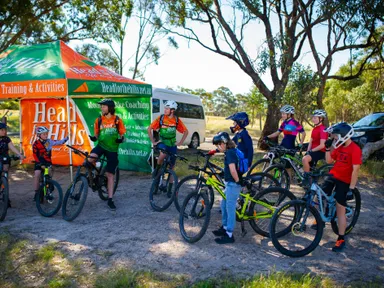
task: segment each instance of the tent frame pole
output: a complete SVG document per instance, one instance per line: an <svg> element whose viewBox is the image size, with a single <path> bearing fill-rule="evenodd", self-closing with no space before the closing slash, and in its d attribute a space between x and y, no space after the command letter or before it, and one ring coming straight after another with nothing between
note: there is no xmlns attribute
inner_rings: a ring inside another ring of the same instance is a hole
<svg viewBox="0 0 384 288"><path fill-rule="evenodd" d="M72 139L70 123L70 110L69 95L67 94L66 98L67 116L67 120L68 134L69 140L68 140L71 145L72 143ZM73 182L73 168L72 153L71 149L68 149L70 164L70 172L71 182Z"/></svg>

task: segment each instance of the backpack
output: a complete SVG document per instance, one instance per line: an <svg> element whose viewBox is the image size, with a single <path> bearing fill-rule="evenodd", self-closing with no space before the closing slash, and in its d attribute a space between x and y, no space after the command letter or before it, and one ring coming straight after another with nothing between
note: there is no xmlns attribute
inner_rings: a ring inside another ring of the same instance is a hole
<svg viewBox="0 0 384 288"><path fill-rule="evenodd" d="M248 171L248 159L246 158L245 157L243 152L237 148L235 148L236 150L236 154L238 158L238 162L237 169L238 171L241 175Z"/></svg>
<svg viewBox="0 0 384 288"><path fill-rule="evenodd" d="M163 113L160 117L160 129L163 125L163 120L165 115ZM177 129L179 121L179 119L175 114L174 116L176 119L176 127L175 125L176 129ZM166 126L168 126L167 124Z"/></svg>
<svg viewBox="0 0 384 288"><path fill-rule="evenodd" d="M100 132L100 129L102 121L102 116L99 116L98 119L98 128ZM117 124L118 125L119 118L116 114L115 123L115 128L118 130Z"/></svg>

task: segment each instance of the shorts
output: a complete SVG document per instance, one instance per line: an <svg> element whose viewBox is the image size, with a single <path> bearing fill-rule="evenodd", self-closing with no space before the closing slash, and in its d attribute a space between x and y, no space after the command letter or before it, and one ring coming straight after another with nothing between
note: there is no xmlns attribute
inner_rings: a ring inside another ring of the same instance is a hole
<svg viewBox="0 0 384 288"><path fill-rule="evenodd" d="M310 155L312 159L310 163L309 163L311 167L315 166L316 165L318 161L323 160L325 160L325 152L321 151L314 151L316 152L311 151L307 154Z"/></svg>
<svg viewBox="0 0 384 288"><path fill-rule="evenodd" d="M157 147L163 149L172 154L177 154L177 146L168 146L163 143L162 144L161 142L157 144ZM171 157L171 167L172 169L175 165L176 161L176 157Z"/></svg>
<svg viewBox="0 0 384 288"><path fill-rule="evenodd" d="M349 186L350 184L336 179L334 178L328 177L325 181L321 188L329 197L332 193L334 189L335 191L335 199L339 204L343 206L347 206L346 201L347 192L350 190Z"/></svg>
<svg viewBox="0 0 384 288"><path fill-rule="evenodd" d="M92 149L91 153L97 154L99 158L104 155L106 158L107 159L106 172L108 172L112 174L115 174L116 168L117 167L119 162L118 159L118 154L117 152L113 152L106 150L99 145L98 145Z"/></svg>

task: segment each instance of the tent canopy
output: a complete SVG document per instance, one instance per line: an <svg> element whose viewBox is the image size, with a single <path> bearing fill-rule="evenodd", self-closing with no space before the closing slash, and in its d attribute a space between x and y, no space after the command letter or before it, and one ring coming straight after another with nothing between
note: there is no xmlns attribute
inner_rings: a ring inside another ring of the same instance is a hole
<svg viewBox="0 0 384 288"><path fill-rule="evenodd" d="M0 98L41 98L73 96L102 95L125 95L146 96L150 97L152 93L151 85L124 77L103 67L96 64L87 58L78 53L73 50L62 41L54 42L29 46L12 46L0 54Z"/></svg>

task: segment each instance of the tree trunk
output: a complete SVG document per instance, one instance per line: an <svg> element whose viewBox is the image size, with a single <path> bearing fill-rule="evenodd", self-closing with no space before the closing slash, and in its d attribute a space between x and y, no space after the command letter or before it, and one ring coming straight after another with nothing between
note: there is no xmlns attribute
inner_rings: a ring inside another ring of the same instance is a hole
<svg viewBox="0 0 384 288"><path fill-rule="evenodd" d="M370 142L366 144L365 145L362 150L363 162L365 162L369 157L372 154L380 149L384 148L384 139L381 140L376 142Z"/></svg>
<svg viewBox="0 0 384 288"><path fill-rule="evenodd" d="M324 93L326 84L326 78L325 78L323 79L322 79L317 95L317 109L324 109L323 100ZM329 121L328 116L326 119L325 117L323 124L327 127L329 127Z"/></svg>
<svg viewBox="0 0 384 288"><path fill-rule="evenodd" d="M262 129L262 113L259 113L259 125L261 131Z"/></svg>
<svg viewBox="0 0 384 288"><path fill-rule="evenodd" d="M263 137L271 134L277 131L279 126L280 114L279 108L275 101L273 102L269 102L267 112L265 124L260 138L258 144L259 148L264 150L268 148L267 147L262 141Z"/></svg>

